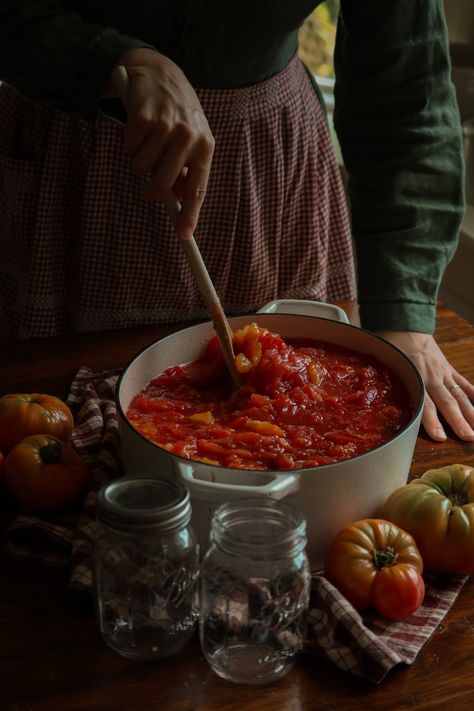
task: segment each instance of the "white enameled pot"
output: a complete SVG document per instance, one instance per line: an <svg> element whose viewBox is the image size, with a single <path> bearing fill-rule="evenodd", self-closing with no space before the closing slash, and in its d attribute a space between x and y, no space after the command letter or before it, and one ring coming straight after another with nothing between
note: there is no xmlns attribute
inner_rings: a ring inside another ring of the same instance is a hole
<svg viewBox="0 0 474 711"><path fill-rule="evenodd" d="M414 414L407 426L384 444L364 454L339 462L301 470L266 472L230 469L191 461L170 453L147 440L132 427L125 414L133 397L153 378L170 366L190 362L200 357L205 346L214 333L212 323L208 322L182 329L151 344L133 358L122 373L117 385L116 396L123 466L126 474L162 476L166 478L177 478L190 489L193 512L192 524L202 548L206 547L210 521L214 509L225 501L246 496L287 497L305 516L307 521L308 555L313 569L321 568L326 549L334 536L346 523L374 515L377 509L393 490L407 481L423 408L424 390L422 379L414 364L399 350L383 339L348 323L344 311L335 306L318 302L282 300L269 303L256 314L229 318L233 331L253 321L288 340L301 338L319 340L349 348L360 353L369 353L396 373L407 389L414 404Z"/></svg>

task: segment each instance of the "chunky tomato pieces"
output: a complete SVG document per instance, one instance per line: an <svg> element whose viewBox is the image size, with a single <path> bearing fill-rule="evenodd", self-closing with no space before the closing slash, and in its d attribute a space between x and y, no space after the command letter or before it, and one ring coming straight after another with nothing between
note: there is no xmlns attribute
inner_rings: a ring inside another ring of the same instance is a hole
<svg viewBox="0 0 474 711"><path fill-rule="evenodd" d="M132 401L127 413L128 419L139 432L156 444L178 455L191 459L232 468L271 470L307 468L335 462L363 453L385 442L408 423L413 413L413 406L403 386L389 370L371 357L329 344L314 342L309 345L287 344L280 336L252 324L234 333L235 362L244 384L237 390L233 390L216 338L212 338L202 358L189 364L171 367L150 382Z"/></svg>

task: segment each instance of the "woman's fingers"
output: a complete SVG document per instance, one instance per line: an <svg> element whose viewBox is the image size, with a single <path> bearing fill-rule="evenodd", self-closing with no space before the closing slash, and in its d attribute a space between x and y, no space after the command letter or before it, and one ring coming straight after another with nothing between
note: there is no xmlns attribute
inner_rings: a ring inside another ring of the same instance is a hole
<svg viewBox="0 0 474 711"><path fill-rule="evenodd" d="M438 412L442 415L445 421L460 438L469 441L474 441L474 408L465 391L459 386L454 390L443 385L432 385L426 384L427 393L425 407L422 420L423 426L428 434L435 439L440 441L446 439L446 434L438 416Z"/></svg>
<svg viewBox="0 0 474 711"><path fill-rule="evenodd" d="M165 113L165 107L157 108L156 85L152 72L148 69L143 70L132 67L127 70L128 78L127 96L124 100L127 116L127 121L124 133L124 147L127 154L131 157L135 157L148 137L152 135L160 136L163 146L172 127L172 121Z"/></svg>
<svg viewBox="0 0 474 711"><path fill-rule="evenodd" d="M436 406L427 391L425 394L425 400L422 418L422 424L427 434L436 441L442 441L446 440L446 434L441 424Z"/></svg>
<svg viewBox="0 0 474 711"><path fill-rule="evenodd" d="M178 235L182 238L190 237L196 227L200 211L206 192L214 148L214 140L197 96L181 70L167 58L152 50L141 49L129 52L122 60L129 77L128 89L125 104L127 112L127 125L125 129L125 149L131 160L132 168L137 174L150 176L144 191L145 200L153 202L162 200L179 177L183 196L182 208L177 224Z"/></svg>
<svg viewBox="0 0 474 711"><path fill-rule="evenodd" d="M134 153L129 152L132 170L138 175L144 176L156 169L163 157L167 139L163 133L157 132L151 132L148 134L142 134L141 138L141 142Z"/></svg>
<svg viewBox="0 0 474 711"><path fill-rule="evenodd" d="M154 164L148 166L146 170L142 170L141 174L150 173L150 178L144 190L144 199L150 202L156 202L162 200L167 192L173 189L173 187L188 159L188 145L175 141L167 148L166 152L161 152L160 156ZM147 142L142 149L141 153L146 150Z"/></svg>
<svg viewBox="0 0 474 711"><path fill-rule="evenodd" d="M459 438L469 442L474 441L474 408L472 402L474 398L474 385L455 370L450 364L432 336L427 334L408 332L380 332L382 336L398 347L409 356L417 367L424 381L426 392L425 406L422 418L422 423L428 435L439 442L447 438L440 417L441 416Z"/></svg>
<svg viewBox="0 0 474 711"><path fill-rule="evenodd" d="M474 407L468 394L472 387L469 382L460 376L456 371L452 370L449 375L450 379L442 383L433 383L426 386L434 405L443 416L445 420L459 437L468 441L474 441ZM430 429L432 418L428 416L428 421ZM457 384L457 380L463 384Z"/></svg>
<svg viewBox="0 0 474 711"><path fill-rule="evenodd" d="M209 152L212 158L212 154L214 146L213 144L205 146L202 150L204 151L203 159L194 160L190 166L184 179L182 190L183 194L182 207L176 223L176 228L178 235L181 239L187 239L191 237L196 228L200 212L206 193L210 167Z"/></svg>

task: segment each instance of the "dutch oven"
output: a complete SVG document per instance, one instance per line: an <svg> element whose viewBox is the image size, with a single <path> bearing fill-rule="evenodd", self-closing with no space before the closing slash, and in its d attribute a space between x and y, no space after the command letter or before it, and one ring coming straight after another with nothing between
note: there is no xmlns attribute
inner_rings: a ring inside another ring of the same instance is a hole
<svg viewBox="0 0 474 711"><path fill-rule="evenodd" d="M313 570L321 567L325 552L332 539L345 524L355 520L372 516L393 490L407 482L424 403L424 388L422 378L413 363L396 347L374 334L349 324L344 311L335 306L318 302L291 300L269 302L259 313L229 318L229 324L234 331L253 321L288 340L305 338L342 346L363 354L370 354L395 373L408 392L413 404L412 417L406 426L385 443L363 454L341 461L316 467L287 471L253 471L227 468L188 460L155 445L135 430L127 419L126 412L133 397L151 380L169 367L198 359L214 333L211 321L180 330L149 345L131 359L119 378L116 393L122 460L125 474L159 476L171 479L178 478L190 490L193 513L192 523L201 546L205 550L212 513L219 504L231 499L250 496L284 497L301 510L307 520L308 554Z"/></svg>

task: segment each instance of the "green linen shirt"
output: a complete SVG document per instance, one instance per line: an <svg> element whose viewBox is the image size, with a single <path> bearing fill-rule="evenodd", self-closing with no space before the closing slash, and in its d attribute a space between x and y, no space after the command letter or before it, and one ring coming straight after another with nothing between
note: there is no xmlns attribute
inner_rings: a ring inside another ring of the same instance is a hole
<svg viewBox="0 0 474 711"><path fill-rule="evenodd" d="M458 109L450 74L449 50L442 0L341 0L335 55L336 87L334 121L349 179L348 186L357 261L359 301L362 325L369 330L412 330L431 333L434 329L436 300L442 274L455 249L464 208L462 136ZM113 67L129 49L146 46L156 48L181 66L191 83L199 88L229 88L254 84L282 70L297 50L298 26L319 2L307 0L136 0L131 3L115 0L2 0L0 7L0 78L31 98L49 102L93 122L98 116L100 90Z"/></svg>

